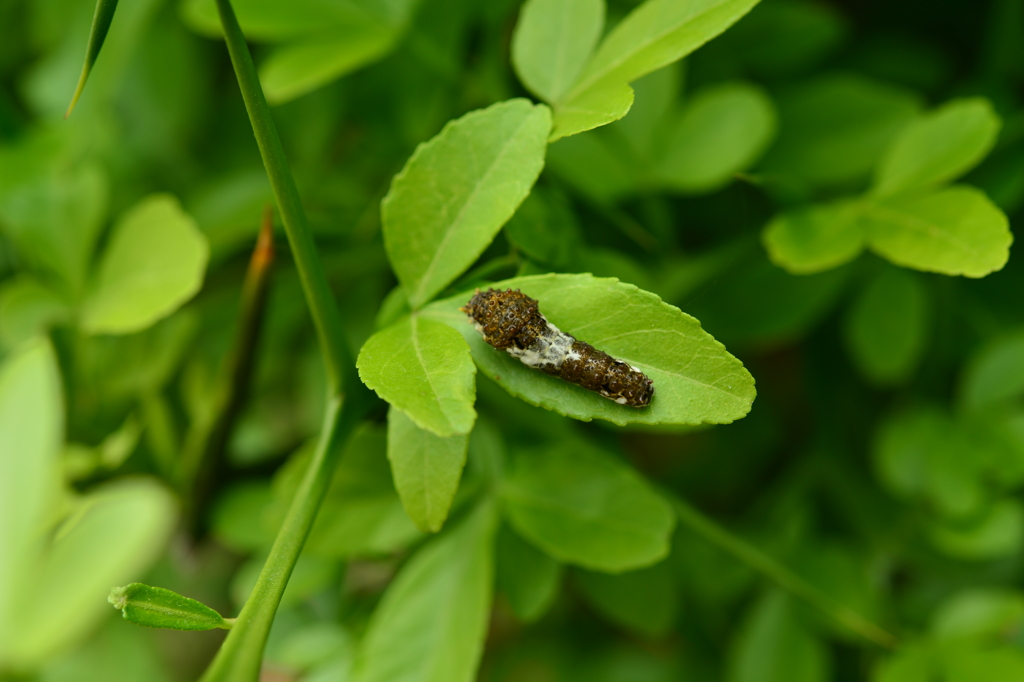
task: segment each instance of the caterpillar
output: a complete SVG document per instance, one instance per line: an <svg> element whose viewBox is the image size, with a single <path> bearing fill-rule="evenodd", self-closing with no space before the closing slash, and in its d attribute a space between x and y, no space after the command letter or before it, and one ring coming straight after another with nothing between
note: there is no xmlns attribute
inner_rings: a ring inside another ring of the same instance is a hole
<svg viewBox="0 0 1024 682"><path fill-rule="evenodd" d="M516 290L477 289L474 296L460 310L468 315L486 343L520 360L523 364L594 392L619 404L640 408L650 404L654 391L653 381L642 372L596 348L560 330L541 314L538 301Z"/></svg>

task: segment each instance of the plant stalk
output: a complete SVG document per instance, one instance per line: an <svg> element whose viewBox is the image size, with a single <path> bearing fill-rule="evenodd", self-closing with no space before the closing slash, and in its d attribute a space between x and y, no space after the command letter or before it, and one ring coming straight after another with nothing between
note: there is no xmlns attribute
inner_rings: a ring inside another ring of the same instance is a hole
<svg viewBox="0 0 1024 682"><path fill-rule="evenodd" d="M294 497L256 584L214 660L201 678L201 682L254 682L259 679L264 647L280 601L330 482L335 464L345 442L361 416L361 411L347 402L343 408L341 398L335 396L329 402L321 435L311 462Z"/></svg>
<svg viewBox="0 0 1024 682"><path fill-rule="evenodd" d="M291 172L245 39L229 0L216 0L227 46L253 130L282 219L304 291L316 328L327 371L329 389L332 396L354 388L359 383L354 370L354 362L344 337L341 318L322 263L318 256L298 190Z"/></svg>
<svg viewBox="0 0 1024 682"><path fill-rule="evenodd" d="M671 500L682 523L705 539L771 580L783 589L808 603L857 635L883 648L892 649L899 643L895 636L839 603L757 548L724 529L683 500L673 496Z"/></svg>
<svg viewBox="0 0 1024 682"><path fill-rule="evenodd" d="M201 678L202 682L255 682L259 677L264 647L283 593L330 482L343 444L369 405L368 390L359 382L343 331L341 317L313 240L299 195L242 32L229 0L216 0L229 53L252 126L278 206L317 332L326 367L329 395L322 429L315 453L298 488L255 586L214 660Z"/></svg>

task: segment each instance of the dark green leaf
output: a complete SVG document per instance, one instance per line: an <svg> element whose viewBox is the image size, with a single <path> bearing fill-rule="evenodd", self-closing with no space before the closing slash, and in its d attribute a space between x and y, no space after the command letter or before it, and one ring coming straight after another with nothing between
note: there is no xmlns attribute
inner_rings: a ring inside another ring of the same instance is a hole
<svg viewBox="0 0 1024 682"><path fill-rule="evenodd" d="M666 138L662 142L661 157L654 170L658 182L671 189L689 193L710 192L730 182L735 174L750 167L763 152L775 135L776 115L772 102L760 88L742 83L727 83L699 90L685 107L681 115L668 130Z"/></svg>
<svg viewBox="0 0 1024 682"><path fill-rule="evenodd" d="M925 349L928 337L929 307L928 293L918 275L907 271L891 267L884 270L868 284L850 308L846 322L846 341L855 362L868 379L881 385L901 383L909 377L918 364Z"/></svg>
<svg viewBox="0 0 1024 682"><path fill-rule="evenodd" d="M517 532L552 556L562 561L601 571L619 572L650 565L666 556L675 519L670 506L631 469L608 455L582 442L573 440L549 448L520 451L514 460L512 470L502 487L502 497L510 523Z"/></svg>
<svg viewBox="0 0 1024 682"><path fill-rule="evenodd" d="M734 643L727 678L728 682L823 682L829 678L830 662L825 645L798 620L792 598L774 589L762 597L748 614Z"/></svg>
<svg viewBox="0 0 1024 682"><path fill-rule="evenodd" d="M496 582L498 590L504 594L516 615L527 623L540 618L552 604L561 582L564 567L557 561L525 541L508 527L503 525L498 533L496 541Z"/></svg>
<svg viewBox="0 0 1024 682"><path fill-rule="evenodd" d="M1000 120L987 100L977 98L952 101L908 126L890 146L876 171L872 195L889 196L902 192L936 185L955 179L969 170L984 158L995 143L1000 127Z"/></svg>
<svg viewBox="0 0 1024 682"><path fill-rule="evenodd" d="M667 562L662 562L649 568L614 575L578 570L574 575L585 599L600 613L614 622L648 637L660 637L665 635L672 626L679 609L680 596Z"/></svg>
<svg viewBox="0 0 1024 682"><path fill-rule="evenodd" d="M65 114L65 118L70 115L83 91L92 68L99 54L113 18L119 0L97 0L96 8L90 32L86 54L79 80L71 101Z"/></svg>
<svg viewBox="0 0 1024 682"><path fill-rule="evenodd" d="M493 503L485 502L464 520L420 550L405 566L389 587L368 626L354 677L358 682L469 682L475 678L486 632L492 592L493 568L493 540L497 518Z"/></svg>

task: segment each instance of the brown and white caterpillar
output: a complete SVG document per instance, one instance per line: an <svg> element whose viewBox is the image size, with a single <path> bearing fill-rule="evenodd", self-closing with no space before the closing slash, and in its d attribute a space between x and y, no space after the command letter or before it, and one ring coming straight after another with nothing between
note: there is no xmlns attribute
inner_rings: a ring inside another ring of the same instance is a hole
<svg viewBox="0 0 1024 682"><path fill-rule="evenodd" d="M462 310L470 317L486 343L511 355L526 365L597 393L619 404L640 408L649 405L654 392L653 382L645 374L629 365L560 330L539 312L538 301L518 291L489 289L483 292L478 290Z"/></svg>

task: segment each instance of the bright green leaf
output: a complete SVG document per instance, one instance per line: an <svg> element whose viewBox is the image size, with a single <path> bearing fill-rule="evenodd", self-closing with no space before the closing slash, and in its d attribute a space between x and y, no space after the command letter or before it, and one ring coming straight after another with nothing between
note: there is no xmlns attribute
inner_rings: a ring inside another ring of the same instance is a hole
<svg viewBox="0 0 1024 682"><path fill-rule="evenodd" d="M621 572L653 564L668 554L670 537L675 521L671 507L631 468L581 441L574 440L547 447L520 451L514 461L512 470L502 487L501 492L509 522L518 533L560 561L599 571Z"/></svg>
<svg viewBox="0 0 1024 682"><path fill-rule="evenodd" d="M628 15L606 36L566 98L567 104L599 83L607 82L628 83L682 58L724 31L757 4L757 0L694 0L688 3L675 0L647 0Z"/></svg>
<svg viewBox="0 0 1024 682"><path fill-rule="evenodd" d="M274 0L233 0L232 6L247 37L256 40L281 41L328 31L345 31L372 21L399 23L414 4L406 0L355 0L348 2L338 2L331 0L291 0L286 6ZM221 36L221 23L214 0L183 0L181 7L182 16L193 29L212 37Z"/></svg>
<svg viewBox="0 0 1024 682"><path fill-rule="evenodd" d="M985 157L994 145L1000 128L1000 121L987 99L975 98L952 101L907 126L891 145L877 168L872 193L877 196L888 196L906 191L940 184L961 176Z"/></svg>
<svg viewBox="0 0 1024 682"><path fill-rule="evenodd" d="M610 82L602 81L593 87L566 101L559 104L554 111L549 142L551 142L599 127L620 119L628 113L634 101L634 91L628 84L614 81Z"/></svg>
<svg viewBox="0 0 1024 682"><path fill-rule="evenodd" d="M113 588L107 600L114 608L122 611L122 617L132 623L147 627L197 631L219 628L229 629L230 625L219 613L198 601L181 595L167 589L138 583L132 583L123 587Z"/></svg>
<svg viewBox="0 0 1024 682"><path fill-rule="evenodd" d="M484 503L458 524L415 554L390 585L369 623L354 678L358 682L469 682L474 679L483 648L492 596L493 564L493 541L497 519L493 503Z"/></svg>
<svg viewBox="0 0 1024 682"><path fill-rule="evenodd" d="M597 42L604 24L605 0L528 0L521 9L512 41L512 62L520 79L533 94L550 103L555 102L572 85Z"/></svg>
<svg viewBox="0 0 1024 682"><path fill-rule="evenodd" d="M33 592L31 609L24 613L15 646L23 661L40 661L79 638L98 623L107 611L101 599L96 597L109 591L111 586L141 576L164 549L175 524L175 503L169 492L159 484L144 478L111 484L96 490L81 501L79 508L57 532L56 538L35 578L38 586Z"/></svg>
<svg viewBox="0 0 1024 682"><path fill-rule="evenodd" d="M516 615L525 622L533 622L542 616L552 604L560 585L563 572L562 564L525 541L504 524L499 531L496 540L496 582L498 590L504 594Z"/></svg>
<svg viewBox="0 0 1024 682"><path fill-rule="evenodd" d="M672 626L679 609L680 596L671 571L667 562L661 562L651 567L615 575L580 570L575 573L575 582L580 588L583 596L596 610L614 622L647 637L663 637Z"/></svg>
<svg viewBox="0 0 1024 682"><path fill-rule="evenodd" d="M688 193L709 192L730 182L735 173L746 169L760 156L774 136L776 128L776 114L772 102L760 88L742 83L726 83L700 90L687 104L680 117L669 130L662 144L661 157L654 171L659 182L672 189Z"/></svg>
<svg viewBox="0 0 1024 682"><path fill-rule="evenodd" d="M475 368L464 341L448 327L435 321L418 316L410 316L375 334L365 343L358 356L357 365L361 380L382 398L401 410L418 426L444 438L460 434L468 434L475 420Z"/></svg>
<svg viewBox="0 0 1024 682"><path fill-rule="evenodd" d="M965 186L955 186L931 194L885 200L864 206L864 227L870 249L898 265L942 274L982 277L1003 267L1009 256L1009 247L1013 239L1006 216L979 190Z"/></svg>
<svg viewBox="0 0 1024 682"><path fill-rule="evenodd" d="M818 185L834 185L858 180L868 175L892 140L922 109L918 96L913 92L855 75L836 74L818 77L781 93L778 98L780 128L778 138L760 166L765 172L793 176Z"/></svg>
<svg viewBox="0 0 1024 682"><path fill-rule="evenodd" d="M399 35L398 30L390 26L372 23L358 26L345 27L331 33L329 37L317 37L282 45L269 54L260 67L260 79L268 101L272 104L279 104L296 98L379 59L392 49Z"/></svg>
<svg viewBox="0 0 1024 682"><path fill-rule="evenodd" d="M140 202L118 221L101 260L94 287L84 305L81 324L87 332L121 334L142 330L173 312L194 295L201 287L208 256L207 242L191 218L183 212L176 199L168 195L153 195Z"/></svg>
<svg viewBox="0 0 1024 682"><path fill-rule="evenodd" d="M727 677L728 682L824 682L829 679L830 662L825 644L807 629L798 619L792 598L777 590L773 590L762 597L748 614L734 643Z"/></svg>
<svg viewBox="0 0 1024 682"><path fill-rule="evenodd" d="M865 238L860 222L860 204L854 201L841 201L828 204L816 204L779 213L771 220L762 233L763 242L772 262L793 274L811 274L835 268L856 258L863 251Z"/></svg>
<svg viewBox="0 0 1024 682"><path fill-rule="evenodd" d="M728 423L746 415L755 396L753 378L725 348L699 327L701 323L653 295L613 279L602 279L587 275L539 275L497 282L494 287L519 289L540 301L540 310L552 324L645 372L654 381L655 395L649 408L638 409L619 405L596 394L534 370L503 352L488 346L459 308L469 300L471 292L433 304L423 312L458 329L468 341L474 359L483 372L513 394L531 403L585 421L596 417L622 425L628 423Z"/></svg>
<svg viewBox="0 0 1024 682"><path fill-rule="evenodd" d="M443 438L416 426L401 410L391 407L388 413L388 456L397 490L407 514L423 532L438 532L446 520L458 486L466 458L469 435L459 435Z"/></svg>
<svg viewBox="0 0 1024 682"><path fill-rule="evenodd" d="M0 367L0 665L17 655L16 633L23 628L22 613L28 608L36 567L34 559L40 531L44 527L56 496L58 481L57 459L63 436L64 421L60 378L54 353L47 342L35 341L8 357Z"/></svg>
<svg viewBox="0 0 1024 682"><path fill-rule="evenodd" d="M393 181L389 192L381 204L385 244L394 271L409 295L410 304L415 309L427 302L475 261L528 194L542 167L551 123L549 108L516 98L468 114L448 124L436 137L420 146Z"/></svg>
<svg viewBox="0 0 1024 682"><path fill-rule="evenodd" d="M902 269L888 267L868 284L850 308L846 322L845 333L847 344L857 365L868 379L878 384L898 384L906 380L917 366L925 349L928 336L929 306L928 293L918 275Z"/></svg>

